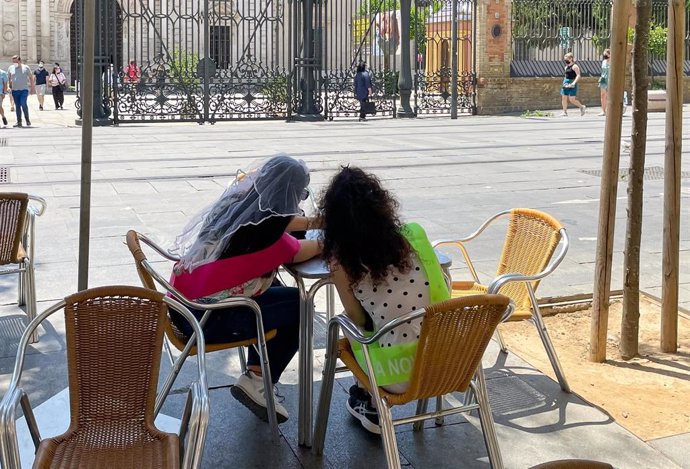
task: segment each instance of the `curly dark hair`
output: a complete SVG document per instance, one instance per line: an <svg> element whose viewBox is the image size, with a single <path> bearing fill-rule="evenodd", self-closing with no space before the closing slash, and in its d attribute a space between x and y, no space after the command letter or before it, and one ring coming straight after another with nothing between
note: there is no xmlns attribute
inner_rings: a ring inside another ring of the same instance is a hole
<svg viewBox="0 0 690 469"><path fill-rule="evenodd" d="M411 266L410 258L411 248L401 231L402 225L397 212L399 204L390 192L383 188L379 179L357 167L343 167L339 173L334 176L321 198L321 220L323 231L323 256L329 262L336 261L344 270L353 286L359 283L366 274L370 274L373 284L379 284L385 279L392 266L405 273Z"/></svg>

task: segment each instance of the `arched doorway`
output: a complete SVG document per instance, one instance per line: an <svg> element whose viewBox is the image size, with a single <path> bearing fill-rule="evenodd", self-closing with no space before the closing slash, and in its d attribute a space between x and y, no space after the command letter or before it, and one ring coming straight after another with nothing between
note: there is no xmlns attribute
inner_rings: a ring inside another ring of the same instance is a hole
<svg viewBox="0 0 690 469"><path fill-rule="evenodd" d="M97 35L100 35L97 41L106 46L104 50L108 50L110 57L106 60L115 65L115 70L121 70L123 63L122 53L123 49L123 36L122 11L119 3L115 0L100 0L107 2L109 7L101 23L96 25ZM75 0L70 7L70 61L72 82L73 86L79 80L78 61L81 56L81 40L82 34L77 13L77 2L80 0ZM114 17L115 28L108 24L113 22ZM112 32L114 31L114 38Z"/></svg>

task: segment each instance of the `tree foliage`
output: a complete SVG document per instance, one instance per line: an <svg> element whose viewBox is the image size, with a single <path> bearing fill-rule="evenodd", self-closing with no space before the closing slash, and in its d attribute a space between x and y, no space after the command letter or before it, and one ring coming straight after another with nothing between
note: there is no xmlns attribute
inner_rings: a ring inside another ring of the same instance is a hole
<svg viewBox="0 0 690 469"><path fill-rule="evenodd" d="M426 23L430 15L439 11L446 5L450 5L449 0L411 0L411 5L410 12L411 16L410 39L415 40L420 53L424 53L426 41ZM361 18L372 18L377 14L381 12L397 11L401 9L401 0L369 0L361 4L357 12L357 16Z"/></svg>

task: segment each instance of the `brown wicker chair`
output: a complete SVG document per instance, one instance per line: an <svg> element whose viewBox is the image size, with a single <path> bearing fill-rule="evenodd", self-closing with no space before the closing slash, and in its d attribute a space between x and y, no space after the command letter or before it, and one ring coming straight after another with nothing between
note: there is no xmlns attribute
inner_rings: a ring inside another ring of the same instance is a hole
<svg viewBox="0 0 690 469"><path fill-rule="evenodd" d="M163 338L168 308L173 308L190 321L194 330L201 332L199 324L190 312L177 302L160 293L137 287L113 286L90 289L70 296L42 313L29 325L20 342L15 369L8 391L0 404L0 461L5 468L20 468L15 423L17 406L21 404L37 451L33 469L103 468L116 469L146 468L157 469L197 469L200 464L208 421L209 410L204 355L198 356L198 380L192 384L179 435L160 432L154 425L154 410ZM60 436L41 440L27 395L18 387L29 336L44 319L63 308L65 313L67 357L71 421L68 430ZM198 340L198 347L203 350L203 337Z"/></svg>
<svg viewBox="0 0 690 469"><path fill-rule="evenodd" d="M29 321L33 320L36 314L36 298L34 274L34 218L43 214L47 203L41 198L22 193L2 192L0 196L0 266L5 267L0 271L0 275L11 274L19 274L18 281L18 306L26 305L26 310ZM38 338L36 332L31 338L31 342L35 342Z"/></svg>
<svg viewBox="0 0 690 469"><path fill-rule="evenodd" d="M323 453L324 444L337 359L341 360L360 382L364 384L375 399L379 414L386 457L390 469L401 468L395 435L394 426L472 410L478 410L491 466L496 469L503 468L481 364L481 359L495 329L504 315L510 313L512 307L508 298L502 295L477 295L449 300L400 317L384 325L372 337L364 337L347 316L341 314L330 321L327 352L312 451L319 455ZM348 336L362 344L369 368L368 345L378 340L397 326L420 317L424 317L409 389L404 394L393 394L377 386L375 376L361 369L353 354L348 339L338 339L339 328L343 328ZM425 413L426 402L429 398L441 396L454 392L470 392L474 399L466 401L463 406ZM406 404L413 401L422 401L416 416L393 421L391 413L391 406Z"/></svg>
<svg viewBox="0 0 690 469"><path fill-rule="evenodd" d="M570 392L570 388L541 315L535 292L541 280L554 271L564 258L569 244L566 230L558 221L546 213L531 209L518 208L496 214L481 225L477 231L463 239L434 241L434 247L451 246L459 248L474 280L452 282L452 298L483 293L501 293L511 298L516 306L515 312L507 320L531 320L536 327L560 385L565 392ZM493 222L502 217L509 217L509 222L501 256L495 277L489 285L481 283L465 245L476 238ZM498 328L496 335L503 352L507 351ZM558 254L553 255L560 244Z"/></svg>
<svg viewBox="0 0 690 469"><path fill-rule="evenodd" d="M188 299L169 283L150 263L141 248L142 241L168 261L175 262L179 260L145 236L131 229L126 236L127 245L135 261L138 274L144 287L155 290L157 284L188 308L206 311L200 322L202 329L212 311L245 305L253 310L257 319L257 338L241 341L206 345L206 353L223 350L238 349L243 370L246 366L242 347L249 346L256 347L262 362L262 373L266 389L273 389L270 380L270 367L266 350L266 341L276 336L277 330L271 330L264 332L260 308L257 303L249 298L231 298L211 304L203 304ZM155 409L159 410L165 395L169 392L187 357L197 353L194 336L188 337L181 331L175 327L173 322L168 318L166 329L166 337L174 347L180 351L179 357L174 361L170 349L166 346L172 369L163 386ZM274 440L278 441L279 435L272 392L267 394L267 410Z"/></svg>
<svg viewBox="0 0 690 469"><path fill-rule="evenodd" d="M611 464L587 460L560 460L545 463L534 466L529 469L615 469Z"/></svg>

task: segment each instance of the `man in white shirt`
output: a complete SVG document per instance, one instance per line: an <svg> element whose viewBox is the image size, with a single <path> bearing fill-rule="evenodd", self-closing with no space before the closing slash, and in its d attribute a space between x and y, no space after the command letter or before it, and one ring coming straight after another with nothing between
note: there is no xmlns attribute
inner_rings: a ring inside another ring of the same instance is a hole
<svg viewBox="0 0 690 469"><path fill-rule="evenodd" d="M13 127L22 127L22 110L27 126L32 126L29 117L28 102L27 104L29 94L35 93L35 79L30 68L22 63L20 56L16 55L12 57L13 64L8 70L10 85L12 89L12 95L15 101L17 122Z"/></svg>

